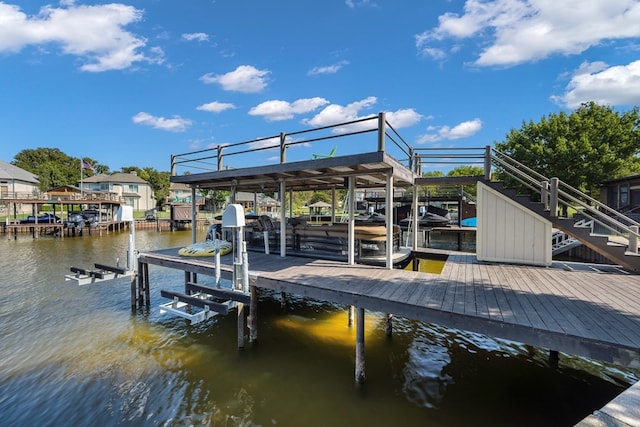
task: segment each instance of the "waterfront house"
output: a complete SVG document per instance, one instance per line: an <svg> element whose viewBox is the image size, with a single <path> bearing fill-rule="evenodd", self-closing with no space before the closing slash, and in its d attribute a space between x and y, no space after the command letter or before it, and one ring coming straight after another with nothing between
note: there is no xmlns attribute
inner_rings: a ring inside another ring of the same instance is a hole
<svg viewBox="0 0 640 427"><path fill-rule="evenodd" d="M82 185L82 191L95 192L99 191L103 192L114 193L123 201L125 205L130 206L136 211L146 211L156 208L156 200L151 185L146 181L139 177L135 171L129 173L99 174L89 177L84 178Z"/></svg>
<svg viewBox="0 0 640 427"><path fill-rule="evenodd" d="M40 197L39 182L38 177L32 173L9 163L0 160L0 199L36 199ZM18 213L31 212L31 207L27 204L19 204L16 208Z"/></svg>
<svg viewBox="0 0 640 427"><path fill-rule="evenodd" d="M277 200L262 193L255 193L239 191L235 196L235 203L242 205L245 211L253 211L254 213L267 214L274 216L278 214L280 204Z"/></svg>
<svg viewBox="0 0 640 427"><path fill-rule="evenodd" d="M169 194L167 202L172 203L190 203L192 194L191 188L185 184L179 183L170 183ZM196 198L199 199L199 195L196 191Z"/></svg>
<svg viewBox="0 0 640 427"><path fill-rule="evenodd" d="M640 173L606 181L600 184L600 201L612 208L622 212L629 212L640 213Z"/></svg>

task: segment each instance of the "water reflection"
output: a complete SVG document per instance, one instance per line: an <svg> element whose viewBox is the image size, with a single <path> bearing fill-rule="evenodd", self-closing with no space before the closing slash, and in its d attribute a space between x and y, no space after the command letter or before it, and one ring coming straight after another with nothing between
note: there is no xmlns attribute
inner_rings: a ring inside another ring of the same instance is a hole
<svg viewBox="0 0 640 427"><path fill-rule="evenodd" d="M286 308L281 307L279 295L260 291L258 344L237 351L235 314L191 326L187 320L159 314L160 289L182 289L184 274L150 266L152 307L130 311L128 279L80 287L63 279L70 266L90 266L94 262L112 264L126 253L127 233L64 239L22 237L0 241L0 384L0 411L3 425L121 425L310 426L397 425L400 419L403 425L570 425L601 406L636 379L637 373L591 361L562 355L559 370L548 369L544 350L395 317L393 338L386 337L384 314L366 313L366 356L367 384L356 388L354 380L354 330L348 327L346 308L289 295ZM182 246L191 241L191 230L180 232L137 231L136 238L140 250Z"/></svg>

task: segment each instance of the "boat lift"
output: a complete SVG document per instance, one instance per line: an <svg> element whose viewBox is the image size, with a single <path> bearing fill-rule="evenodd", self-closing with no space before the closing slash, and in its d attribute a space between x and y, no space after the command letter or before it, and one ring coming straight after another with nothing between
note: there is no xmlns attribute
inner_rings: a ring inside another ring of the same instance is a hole
<svg viewBox="0 0 640 427"><path fill-rule="evenodd" d="M94 268L90 269L75 267L70 267L71 274L65 275L65 281L75 281L80 285L84 285L108 281L124 277L135 277L136 272L135 269L137 254L135 246L135 222L133 218L133 208L130 206L120 206L116 214L116 221L126 221L130 222L127 255L127 263L125 268L119 266L119 258L116 259L116 266L112 266L98 263L94 263Z"/></svg>
<svg viewBox="0 0 640 427"><path fill-rule="evenodd" d="M192 282L185 283L185 293L165 290L161 290L161 296L173 300L160 305L160 314L168 313L188 319L193 324L202 322L218 314L227 315L231 309L238 308L239 314L245 304L250 304L248 259L244 234L245 220L243 207L238 204L232 204L227 207L222 216L222 229L230 229L235 232L233 236L233 247L234 255L232 280L229 287L223 287L220 278L220 250L215 251L215 287L207 286ZM195 312L193 308L200 308L201 310Z"/></svg>

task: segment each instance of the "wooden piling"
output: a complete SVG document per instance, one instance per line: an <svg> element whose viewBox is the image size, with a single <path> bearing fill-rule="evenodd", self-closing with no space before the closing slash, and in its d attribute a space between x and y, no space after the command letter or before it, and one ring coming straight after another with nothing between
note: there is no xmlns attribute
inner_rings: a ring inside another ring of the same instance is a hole
<svg viewBox="0 0 640 427"><path fill-rule="evenodd" d="M365 381L365 312L364 308L358 308L356 318L356 350L355 373L355 379L358 384L363 384Z"/></svg>
<svg viewBox="0 0 640 427"><path fill-rule="evenodd" d="M134 308L136 307L136 300L137 302L136 295L136 286L137 276L138 275L134 274L131 277L130 285L131 287L131 307ZM141 263L138 263L138 271L140 271L140 267Z"/></svg>
<svg viewBox="0 0 640 427"><path fill-rule="evenodd" d="M389 339L392 336L393 332L393 321L392 323L393 318L393 314L391 313L387 313L386 318L386 335Z"/></svg>
<svg viewBox="0 0 640 427"><path fill-rule="evenodd" d="M146 263L144 264L145 276L145 286L144 290L145 294L145 303L148 308L150 305L150 284L149 273L148 264Z"/></svg>
<svg viewBox="0 0 640 427"><path fill-rule="evenodd" d="M249 342L253 343L257 342L258 335L257 326L257 290L255 286L250 286L250 294L251 302L250 300L249 319Z"/></svg>
<svg viewBox="0 0 640 427"><path fill-rule="evenodd" d="M237 322L238 344L238 349L244 349L244 340L245 318L245 314L244 303L238 303L237 305L238 317Z"/></svg>
<svg viewBox="0 0 640 427"><path fill-rule="evenodd" d="M549 356L548 363L550 368L554 369L554 370L558 368L559 364L559 352L555 350L550 350L549 352Z"/></svg>
<svg viewBox="0 0 640 427"><path fill-rule="evenodd" d="M141 303L140 299L141 293L140 291L143 285L144 277L144 269L143 267L145 263L138 261L137 289L135 289L136 279L135 275L132 279L132 288L131 290L132 294L131 298L133 306L136 306Z"/></svg>

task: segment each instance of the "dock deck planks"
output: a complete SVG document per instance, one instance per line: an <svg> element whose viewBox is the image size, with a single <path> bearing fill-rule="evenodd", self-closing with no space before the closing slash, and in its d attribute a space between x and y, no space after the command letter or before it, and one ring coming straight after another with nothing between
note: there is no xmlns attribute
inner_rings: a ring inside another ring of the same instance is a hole
<svg viewBox="0 0 640 427"><path fill-rule="evenodd" d="M343 304L469 331L638 369L640 365L640 277L613 268L606 272L590 268L573 269L560 262L551 267L540 267L478 262L474 254L451 252L440 275L362 265L349 265L345 262L296 257L284 257L251 252L249 256L249 268L252 285L338 304ZM578 425L586 427L640 421L640 381ZM213 276L215 271L212 259L178 257L177 248L139 254L139 262L190 271ZM222 257L222 276L231 277L233 257Z"/></svg>
<svg viewBox="0 0 640 427"><path fill-rule="evenodd" d="M403 270L393 270L360 264L350 265L340 261L271 255L249 252L249 268L253 284L259 287L296 294L333 303L344 304L470 331L635 368L640 367L640 308L636 295L640 287L640 276L614 270L605 273L591 269L569 270L560 265L551 268L478 262L474 254L452 252L440 275ZM213 260L179 257L175 249L140 254L140 262L175 268L188 268L199 273L213 275ZM232 257L222 257L222 268L228 276L232 270Z"/></svg>

